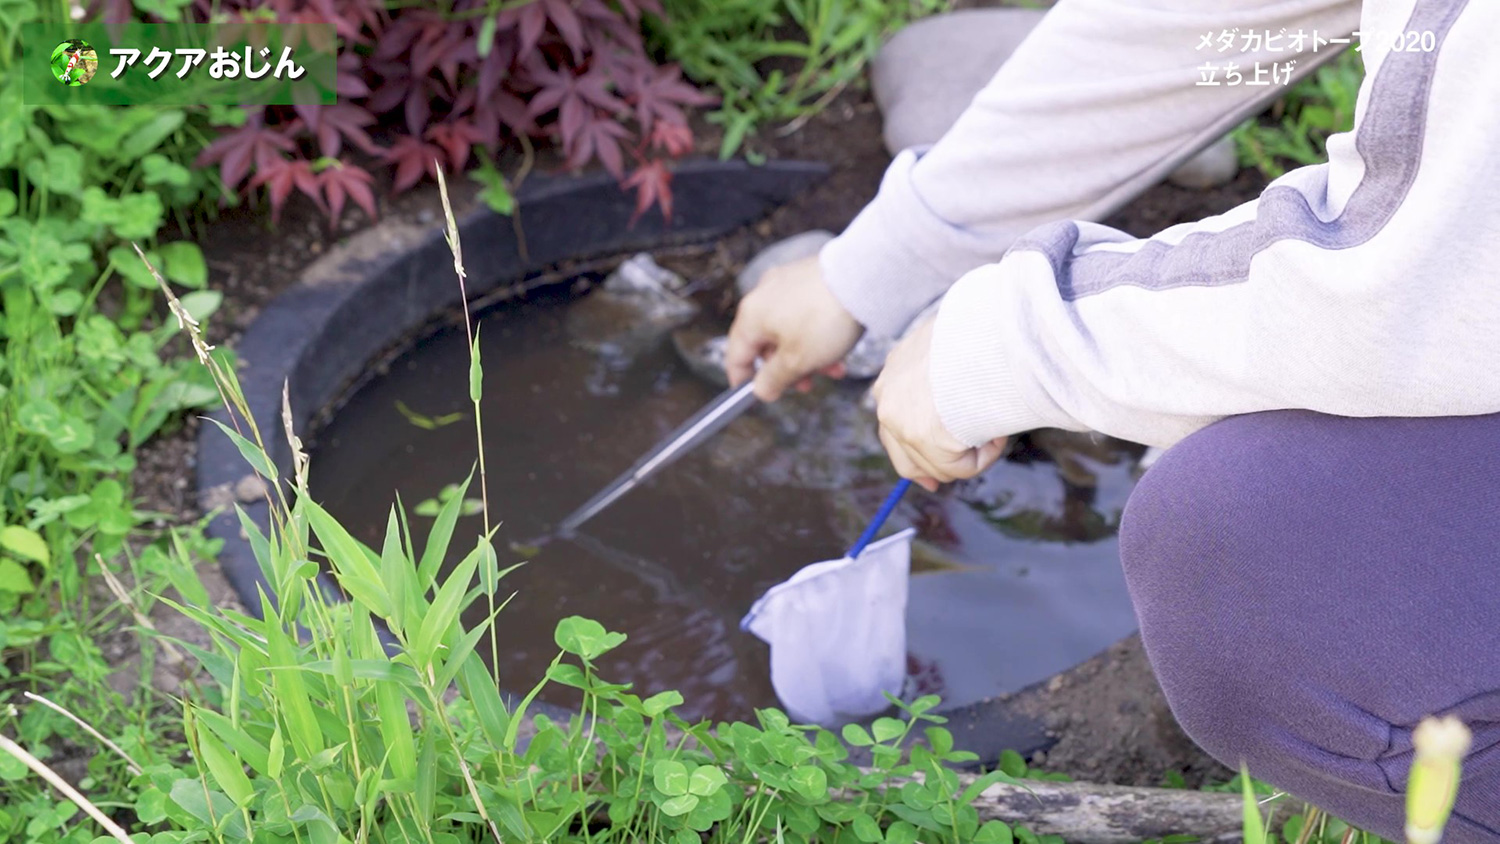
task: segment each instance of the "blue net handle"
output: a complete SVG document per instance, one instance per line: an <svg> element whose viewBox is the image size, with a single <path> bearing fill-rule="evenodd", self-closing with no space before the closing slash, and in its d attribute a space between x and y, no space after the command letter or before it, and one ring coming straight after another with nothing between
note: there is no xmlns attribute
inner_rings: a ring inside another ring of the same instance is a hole
<svg viewBox="0 0 1500 844"><path fill-rule="evenodd" d="M894 487L870 523L846 554L848 559L856 559L865 548L876 536L903 496L911 485L912 481L908 479L902 479Z"/></svg>

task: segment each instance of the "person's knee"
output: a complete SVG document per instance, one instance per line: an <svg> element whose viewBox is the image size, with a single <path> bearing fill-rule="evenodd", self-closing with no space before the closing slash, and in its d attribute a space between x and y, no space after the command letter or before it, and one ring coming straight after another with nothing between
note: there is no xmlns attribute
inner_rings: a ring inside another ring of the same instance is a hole
<svg viewBox="0 0 1500 844"><path fill-rule="evenodd" d="M1138 616L1143 643L1172 710L1185 732L1209 753L1229 765L1265 758L1274 738L1265 685L1283 657L1265 647L1276 632L1263 627L1271 622L1265 603L1265 580L1275 575L1256 555L1266 536L1275 530L1274 496L1263 485L1271 455L1258 444L1257 425L1229 419L1172 447L1142 478L1127 504L1120 535L1122 563Z"/></svg>
<svg viewBox="0 0 1500 844"><path fill-rule="evenodd" d="M1386 746L1388 711L1371 714L1388 695L1362 680L1359 637L1372 632L1328 629L1328 608L1353 589L1342 553L1364 554L1329 545L1328 503L1350 494L1337 472L1308 469L1308 456L1292 444L1317 441L1332 461L1356 455L1360 437L1346 436L1346 423L1306 412L1285 411L1230 418L1196 433L1173 447L1144 475L1127 504L1120 532L1121 557L1147 653L1176 718L1190 737L1227 765L1268 763L1289 751L1371 758Z"/></svg>
<svg viewBox="0 0 1500 844"><path fill-rule="evenodd" d="M1402 798L1396 783L1405 758L1391 755L1422 716L1460 708L1478 723L1495 723L1490 706L1500 675L1484 622L1495 616L1495 593L1480 586L1493 577L1492 558L1480 552L1497 494L1483 483L1446 488L1471 469L1453 456L1481 453L1500 420L1354 420L1293 411L1235 417L1204 429L1168 450L1142 478L1127 504L1120 530L1121 561L1137 612L1143 644L1179 725L1187 735L1227 766L1247 765L1252 773L1365 828L1400 835ZM1458 824L1454 841L1493 841L1472 831L1500 828L1500 807L1471 796L1457 810L1476 823ZM1432 501L1396 503L1387 495L1390 477L1425 479ZM1444 618L1444 625L1412 628L1410 618ZM1451 541L1459 528L1481 538L1468 544Z"/></svg>

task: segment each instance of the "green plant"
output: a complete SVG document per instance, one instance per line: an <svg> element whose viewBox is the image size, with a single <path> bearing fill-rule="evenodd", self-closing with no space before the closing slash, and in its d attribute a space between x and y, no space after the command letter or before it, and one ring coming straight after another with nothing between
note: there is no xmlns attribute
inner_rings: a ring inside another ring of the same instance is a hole
<svg viewBox="0 0 1500 844"><path fill-rule="evenodd" d="M137 448L185 412L217 398L210 378L190 361L170 359L176 332L156 319L155 280L120 242L143 239L199 319L217 309L222 295L203 290L208 272L198 246L183 240L168 242L159 234L170 220L184 230L204 203L217 197L211 178L186 166L207 141L212 114L169 108L48 107L22 103L18 66L20 25L68 14L66 4L11 0L0 4L0 713L0 728L13 732L45 759L60 759L91 738L71 719L46 707L26 704L22 693L41 693L87 722L125 724L125 744L139 749L146 740L167 753L171 747L157 739L162 701L146 686L120 695L105 682L114 670L100 646L106 634L132 622L127 606L112 600L101 579L101 555L121 576L120 594L148 610L152 594L173 583L202 592L164 550L169 540L149 524L161 515L141 512L129 485ZM56 841L77 833L49 792L20 777L0 768L0 841ZM113 756L88 761L90 784L108 801L119 797L129 776ZM181 540L200 552L211 550L189 529Z"/></svg>
<svg viewBox="0 0 1500 844"><path fill-rule="evenodd" d="M1327 161L1326 143L1329 136L1352 129L1357 94L1363 78L1363 65L1361 55L1350 49L1306 80L1292 87L1274 106L1266 117L1249 120L1234 131L1233 135L1242 164L1256 167L1268 178L1276 178L1284 174L1288 166L1304 166Z"/></svg>
<svg viewBox="0 0 1500 844"><path fill-rule="evenodd" d="M466 609L482 604L490 622L508 601L491 534L456 540L455 527L471 478L443 503L421 548L396 507L379 549L364 547L307 495L307 464L285 403L283 419L292 455L292 477L280 478L249 415L232 366L202 339L196 319L156 276L198 359L212 374L233 416L225 432L267 484L273 519L267 534L240 511L255 556L279 600L262 595L259 617L182 603L177 608L204 626L214 642L209 650L182 643L212 679L201 695L185 703L180 724L193 760L142 763L129 800L115 809L126 830L168 836L162 841L351 842L582 841L595 842L914 841L1055 844L993 820L982 825L970 801L992 783L1016 781L1002 770L963 784L947 764L974 759L955 749L932 696L899 706L902 714L841 732L791 724L777 709L761 710L755 724L690 724L673 713L682 696L668 691L644 699L596 675L594 662L626 638L584 618L563 618L554 631L559 652L541 681L518 702L503 700L481 655L492 624L460 625ZM564 722L531 712L538 695L552 682L581 689L584 705ZM316 580L320 566L331 573L349 600L334 600ZM454 540L473 548L450 572L439 571ZM471 396L483 391L477 345L472 343ZM850 764L848 745L866 748L874 762L868 769ZM460 280L464 274L450 210L447 221ZM395 655L377 630L389 631Z"/></svg>
<svg viewBox="0 0 1500 844"><path fill-rule="evenodd" d="M998 769L1018 780L1028 779L1041 781L1064 782L1070 782L1072 778L1065 774L1053 772L1048 772L1028 766L1024 758L1016 751L1008 749L1002 752L998 760Z"/></svg>
<svg viewBox="0 0 1500 844"><path fill-rule="evenodd" d="M732 156L750 132L771 123L791 122L781 131L793 130L855 80L886 36L915 18L947 7L945 0L688 0L662 0L669 24L653 26L651 36L666 54L680 63L688 78L717 89L722 104L708 119L724 127L721 156Z"/></svg>
<svg viewBox="0 0 1500 844"><path fill-rule="evenodd" d="M1248 844L1392 844L1385 839L1354 827L1310 804L1294 803L1291 797L1268 784L1252 778L1243 770L1226 783L1207 786L1203 790L1241 794L1244 806L1244 841ZM1298 809L1280 818L1279 812L1289 805Z"/></svg>

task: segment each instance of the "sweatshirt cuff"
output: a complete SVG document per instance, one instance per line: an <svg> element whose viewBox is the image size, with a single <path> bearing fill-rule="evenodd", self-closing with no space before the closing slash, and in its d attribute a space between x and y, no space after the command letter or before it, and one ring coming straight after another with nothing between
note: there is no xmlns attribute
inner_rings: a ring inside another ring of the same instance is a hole
<svg viewBox="0 0 1500 844"><path fill-rule="evenodd" d="M1003 342L1004 289L999 277L998 265L990 265L968 273L952 287L940 305L933 332L929 357L929 376L940 421L951 435L971 448L1001 437L1049 426L1049 420L1032 409L1023 396L1022 385L1015 371L1015 361Z"/></svg>
<svg viewBox="0 0 1500 844"><path fill-rule="evenodd" d="M911 171L918 159L918 150L901 151L886 171L878 193L844 231L821 249L819 261L825 282L837 300L871 334L888 339L899 336L919 312L939 298L953 279L922 258L910 245L920 238L920 229L934 223L925 217L932 215L911 185Z"/></svg>

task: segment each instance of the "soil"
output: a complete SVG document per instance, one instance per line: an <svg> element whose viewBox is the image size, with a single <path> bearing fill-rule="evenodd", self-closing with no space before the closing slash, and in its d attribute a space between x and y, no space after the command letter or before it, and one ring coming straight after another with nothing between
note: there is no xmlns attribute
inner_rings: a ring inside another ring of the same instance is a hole
<svg viewBox="0 0 1500 844"><path fill-rule="evenodd" d="M1078 780L1124 785L1163 786L1169 771L1182 775L1184 785L1192 787L1229 780L1234 773L1197 748L1176 723L1146 658L1138 635L1131 635L1099 655L1059 675L1040 688L1020 693L1015 702L1016 710L1041 718L1057 744L1029 760L1031 767L1065 773Z"/></svg>
<svg viewBox="0 0 1500 844"><path fill-rule="evenodd" d="M1098 782L1159 785L1168 772L1182 773L1189 785L1232 775L1197 749L1174 723L1137 640L1132 637L1039 688L1018 694L1017 705L1043 717L1058 743L1032 762L1039 767ZM659 262L698 283L705 304L727 314L733 307L735 274L761 246L809 229L841 230L875 192L889 158L880 141L880 114L866 92L851 89L795 131L781 136L774 127L748 143L746 152L771 158L819 160L831 165L831 175L821 185L761 221L708 245L674 249L657 256ZM343 223L334 232L311 204L294 197L273 230L260 208L229 209L198 238L208 260L211 287L225 294L224 306L208 325L210 342L232 344L270 299L295 281L298 272L338 239L371 224L358 209L346 211ZM141 508L171 514L182 524L203 515L191 487L197 420L187 420L180 428L145 445L133 481ZM1223 212L1259 194L1266 182L1256 171L1246 171L1226 187L1203 192L1159 185L1106 222L1135 235L1145 237L1173 224ZM398 197L381 199L381 216L432 226L442 219L437 187L429 183ZM216 568L201 566L205 584L216 604L236 605L232 590ZM700 120L695 125L701 155L712 156L718 148L717 128ZM468 179L457 179L452 186L457 210L473 206L475 191ZM152 617L192 639L163 605ZM112 653L127 665L133 658L129 644L112 643ZM535 168L543 173L556 167L556 158L541 154Z"/></svg>

